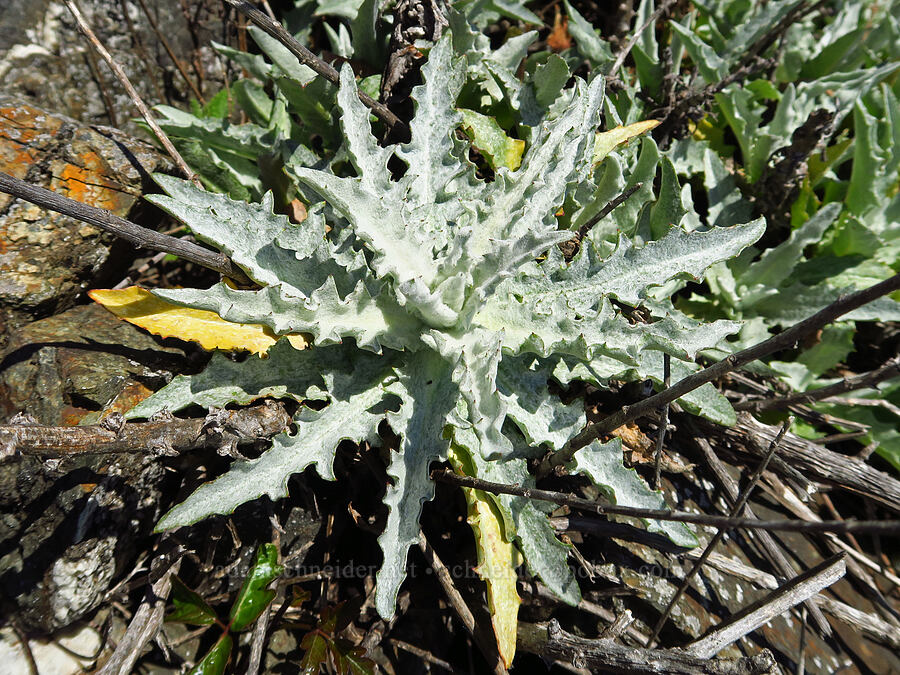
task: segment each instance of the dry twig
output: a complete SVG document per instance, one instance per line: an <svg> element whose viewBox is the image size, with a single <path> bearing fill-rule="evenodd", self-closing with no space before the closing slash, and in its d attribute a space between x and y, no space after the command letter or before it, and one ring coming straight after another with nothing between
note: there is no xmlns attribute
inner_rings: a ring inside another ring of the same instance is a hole
<svg viewBox="0 0 900 675"><path fill-rule="evenodd" d="M18 455L33 455L45 458L69 457L86 454L131 453L170 453L205 447L252 442L270 438L284 430L291 420L281 403L268 401L261 405L234 411L228 410L211 413L204 418L182 419L178 418L142 423L124 423L120 425L108 424L89 425L78 427L59 427L23 424L0 425L0 460Z"/></svg>
<svg viewBox="0 0 900 675"><path fill-rule="evenodd" d="M155 120L123 70L99 40L85 20L74 0L63 0L74 18L79 29L111 69L152 131L184 175L198 187L202 187L201 183Z"/></svg>
<svg viewBox="0 0 900 675"><path fill-rule="evenodd" d="M700 557L688 572L683 579L665 608L652 631L646 646L652 648L672 610L688 586L691 580L699 571L709 556L728 531L726 528L720 528L708 543ZM766 455L753 474L743 492L732 508L731 517L738 517L746 505L752 492L769 463L776 450L778 445L788 430L793 420L789 419L782 426L778 434L772 441ZM830 634L830 630L825 634Z"/></svg>
<svg viewBox="0 0 900 675"><path fill-rule="evenodd" d="M125 675L134 672L134 666L145 644L155 636L162 624L166 601L171 588L171 577L178 572L184 551L179 547L169 553L158 557L153 561L151 574L158 577L147 590L143 601L134 615L122 639L111 656L96 675Z"/></svg>
<svg viewBox="0 0 900 675"><path fill-rule="evenodd" d="M318 57L287 32L280 23L276 22L245 0L223 0L229 5L243 14L258 27L280 42L294 54L302 64L308 67L334 84L339 84L339 73L335 68ZM372 98L360 90L358 94L360 100L377 116L390 126L406 128L405 123L401 120L383 104Z"/></svg>
<svg viewBox="0 0 900 675"><path fill-rule="evenodd" d="M485 658L497 675L507 674L507 670L503 664L495 646L488 643L476 629L475 619L458 590L456 589L449 571L425 537L424 533L419 532L419 548L431 566L451 605L469 633L474 639Z"/></svg>
<svg viewBox="0 0 900 675"><path fill-rule="evenodd" d="M798 393L785 397L741 402L734 405L735 410L751 410L755 412L771 409L784 409L796 405L803 405L855 390L873 387L880 382L900 376L900 357L894 357L875 370L863 374L845 378L833 384L810 391Z"/></svg>
<svg viewBox="0 0 900 675"><path fill-rule="evenodd" d="M586 666L605 672L633 674L658 673L694 675L700 674L719 675L747 675L769 673L775 664L775 658L768 649L753 656L734 659L715 659L697 656L678 649L662 650L651 650L618 644L610 639L588 639L574 635L562 629L556 619L547 622L538 624L520 622L518 626L518 644L521 649L545 658L559 659L580 668Z"/></svg>
<svg viewBox="0 0 900 675"><path fill-rule="evenodd" d="M739 491L737 483L727 471L724 465L716 455L712 447L700 432L694 432L693 438L703 454L713 474L724 490L729 500L732 504L736 503L739 497ZM761 531L750 531L750 535L758 542L764 557L768 559L779 575L785 579L790 579L796 576L794 569L776 539L769 532ZM826 635L830 632L830 627L827 621L817 607L808 602L806 606L810 610L810 614L819 631ZM755 514L748 504L744 509L744 516L750 518L756 518Z"/></svg>
<svg viewBox="0 0 900 675"><path fill-rule="evenodd" d="M634 31L631 37L628 41L618 53L616 59L608 72L606 77L614 78L630 52L645 30L652 25L674 4L674 0L664 0L638 29Z"/></svg>
<svg viewBox="0 0 900 675"><path fill-rule="evenodd" d="M808 532L873 532L896 535L900 534L900 520L857 521L852 519L811 522L792 520L778 520L764 521L751 518L736 518L671 510L659 510L601 504L595 501L581 498L563 493L527 487L497 483L468 476L460 476L445 468L431 473L434 480L459 486L478 489L497 494L505 494L554 503L602 515L619 515L647 519L690 523L715 527Z"/></svg>
<svg viewBox="0 0 900 675"><path fill-rule="evenodd" d="M684 651L700 658L711 658L725 647L793 607L812 597L825 588L842 578L846 570L843 554L838 554L824 561L815 567L789 581L763 599L749 605L705 636L687 646Z"/></svg>
<svg viewBox="0 0 900 675"><path fill-rule="evenodd" d="M26 182L0 171L0 192L4 192L42 207L79 220L111 233L137 246L173 254L184 259L220 273L242 284L253 284L246 274L225 255L184 240L154 231L117 216L108 211L63 196L55 192Z"/></svg>

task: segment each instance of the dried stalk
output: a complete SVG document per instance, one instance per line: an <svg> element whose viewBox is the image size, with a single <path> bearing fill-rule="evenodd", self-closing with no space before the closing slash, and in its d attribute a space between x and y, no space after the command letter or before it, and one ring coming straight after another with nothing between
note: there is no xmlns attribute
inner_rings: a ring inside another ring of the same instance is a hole
<svg viewBox="0 0 900 675"><path fill-rule="evenodd" d="M877 532L883 534L900 534L900 520L857 521L852 519L811 522L792 520L780 520L764 521L751 518L736 518L669 510L659 510L600 504L596 501L575 497L564 493L492 482L468 476L460 476L445 468L431 473L434 480L459 486L478 489L497 494L508 494L516 496L550 502L601 515L620 515L645 519L681 522L717 527L804 532Z"/></svg>
<svg viewBox="0 0 900 675"><path fill-rule="evenodd" d="M684 651L699 658L711 658L725 647L793 607L812 597L844 576L846 569L843 554L838 554L824 561L818 565L788 582L766 597L746 607L704 637L687 646Z"/></svg>
<svg viewBox="0 0 900 675"><path fill-rule="evenodd" d="M739 497L739 489L737 483L726 470L725 466L717 456L709 442L702 435L699 431L694 431L693 436L715 477L724 490L731 503L735 503ZM760 546L763 556L768 559L779 575L785 579L790 579L796 576L795 571L778 542L768 531L752 531L752 536ZM830 630L830 626L818 607L807 601L806 606L819 631L826 635ZM750 506L745 506L744 515L749 518L757 518Z"/></svg>
<svg viewBox="0 0 900 675"><path fill-rule="evenodd" d="M171 587L171 576L178 572L184 551L177 547L172 553L154 559L152 573L158 574L157 580L148 588L143 601L135 613L123 637L118 644L114 652L101 669L97 671L97 675L127 675L134 672L134 666L144 647L157 633L162 624L166 603Z"/></svg>
<svg viewBox="0 0 900 675"><path fill-rule="evenodd" d="M22 424L18 425L0 425L0 460L19 455L32 455L47 458L69 457L85 454L131 453L156 453L165 454L205 447L218 447L268 439L284 430L290 422L290 417L279 403L268 401L262 405L240 410L224 410L211 413L204 418L182 419L177 418L143 423L124 423L124 419L119 415L120 424L110 423L77 427L60 427Z"/></svg>
<svg viewBox="0 0 900 675"><path fill-rule="evenodd" d="M451 605L469 633L473 638L487 661L497 675L508 675L508 671L502 662L496 647L485 640L477 630L474 616L454 584L449 571L439 557L425 537L424 533L420 531L419 536L419 547L428 562L431 566Z"/></svg>
<svg viewBox="0 0 900 675"><path fill-rule="evenodd" d="M638 29L634 31L631 37L628 41L618 53L616 59L608 72L606 77L614 78L630 52L645 30L656 22L661 17L663 13L668 11L669 7L674 4L674 0L664 0Z"/></svg>
<svg viewBox="0 0 900 675"><path fill-rule="evenodd" d="M845 378L833 384L810 391L798 393L785 397L764 400L746 401L734 405L735 410L751 410L755 412L771 409L784 409L796 405L803 405L855 390L873 387L880 382L900 376L900 357L894 357L875 370L863 374Z"/></svg>
<svg viewBox="0 0 900 675"><path fill-rule="evenodd" d="M339 73L335 68L318 57L287 32L280 23L273 20L248 2L241 0L223 0L229 5L247 17L253 23L272 37L280 42L295 55L302 64L308 67L334 84L339 84ZM363 104L370 108L372 112L390 126L406 129L406 124L386 106L372 98L360 90L358 95Z"/></svg>
<svg viewBox="0 0 900 675"><path fill-rule="evenodd" d="M253 284L246 274L225 255L184 240L154 231L117 216L108 211L71 199L52 191L26 182L0 171L0 192L4 192L50 210L92 225L117 236L137 246L173 254L181 258L218 272L244 285Z"/></svg>
<svg viewBox="0 0 900 675"><path fill-rule="evenodd" d="M689 585L692 578L697 574L728 530L720 527L708 543L700 557L684 577L654 627L646 645L649 649L653 647L668 617L675 605ZM744 490L732 508L731 517L738 517L746 505L752 492L769 463L782 439L787 432L793 420L790 418L783 424L777 436L773 439L763 460L757 467Z"/></svg>
<svg viewBox="0 0 900 675"><path fill-rule="evenodd" d="M201 183L155 120L123 70L99 40L86 21L73 0L64 0L65 4L74 18L79 29L111 69L154 134L185 176L198 187L202 187Z"/></svg>
<svg viewBox="0 0 900 675"><path fill-rule="evenodd" d="M769 673L775 665L775 658L768 649L754 656L735 659L719 659L701 658L678 649L664 650L651 650L619 644L610 639L588 639L571 634L562 629L556 619L545 623L535 624L520 622L518 626L518 645L520 649L539 655L545 659L558 659L579 668L587 666L596 672L633 674L664 673L671 675L745 675Z"/></svg>

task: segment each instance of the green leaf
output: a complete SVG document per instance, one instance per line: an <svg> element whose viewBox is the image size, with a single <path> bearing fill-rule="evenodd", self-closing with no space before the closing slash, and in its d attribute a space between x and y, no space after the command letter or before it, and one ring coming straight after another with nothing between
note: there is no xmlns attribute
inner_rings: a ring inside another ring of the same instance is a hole
<svg viewBox="0 0 900 675"><path fill-rule="evenodd" d="M520 357L504 357L500 363L497 374L497 392L507 407L507 416L515 422L531 445L548 444L551 449L558 450L585 426L584 403L579 400L566 405L548 390L549 369L530 355Z"/></svg>
<svg viewBox="0 0 900 675"><path fill-rule="evenodd" d="M377 667L375 662L365 656L366 650L362 647L355 646L348 640L340 638L331 641L329 645L331 653L335 660L338 672L350 675L375 675Z"/></svg>
<svg viewBox="0 0 900 675"><path fill-rule="evenodd" d="M230 634L225 633L202 659L189 671L189 675L222 675L225 671L231 659L231 655L233 644L233 640Z"/></svg>
<svg viewBox="0 0 900 675"><path fill-rule="evenodd" d="M231 631L238 632L246 629L254 623L275 597L275 591L266 588L283 573L284 569L278 562L278 549L274 544L264 543L259 546L254 564L249 571L229 613L229 626Z"/></svg>
<svg viewBox="0 0 900 675"><path fill-rule="evenodd" d="M236 363L220 353L214 354L206 369L197 375L178 375L165 387L141 402L127 413L126 418L148 417L163 410L176 412L194 404L209 408L222 408L231 403L247 404L264 397L283 398L289 397L299 402L306 400L323 400L327 398L325 373L329 374L346 370L352 363L368 369L375 357L360 353L344 345L338 345L298 351L285 340L281 340L270 349L266 359L250 358Z"/></svg>
<svg viewBox="0 0 900 675"><path fill-rule="evenodd" d="M331 641L330 637L322 632L320 629L314 629L305 635L301 641L301 647L305 652L301 661L300 666L302 675L318 675L327 662Z"/></svg>
<svg viewBox="0 0 900 675"><path fill-rule="evenodd" d="M593 69L601 68L613 61L614 57L608 43L600 37L592 25L570 4L568 0L563 0L566 13L569 18L568 30L575 41L575 45L578 52L583 58L587 59Z"/></svg>
<svg viewBox="0 0 900 675"><path fill-rule="evenodd" d="M175 622L196 625L210 625L216 622L217 616L215 612L200 595L188 588L177 576L172 576L172 588L170 598L176 609L165 616L165 622Z"/></svg>
<svg viewBox="0 0 900 675"><path fill-rule="evenodd" d="M194 289L155 289L153 293L173 303L213 311L226 320L238 323L258 322L269 326L276 334L311 333L316 345L328 345L349 337L354 338L360 347L378 352L383 347L416 349L421 323L419 319L404 312L388 294L379 292L374 298L361 281L347 297L341 296L333 277L329 277L324 284L307 298L290 294L280 285L269 286L258 291L235 290L223 282L206 290Z"/></svg>
<svg viewBox="0 0 900 675"><path fill-rule="evenodd" d="M547 108L557 99L570 76L570 72L565 60L555 54L550 54L545 62L541 63L535 70L533 78L536 102L542 107Z"/></svg>
<svg viewBox="0 0 900 675"><path fill-rule="evenodd" d="M463 119L463 126L472 141L474 147L482 153L493 170L502 166L514 172L521 163L521 158L525 145L524 141L509 138L494 118L466 109L459 109Z"/></svg>

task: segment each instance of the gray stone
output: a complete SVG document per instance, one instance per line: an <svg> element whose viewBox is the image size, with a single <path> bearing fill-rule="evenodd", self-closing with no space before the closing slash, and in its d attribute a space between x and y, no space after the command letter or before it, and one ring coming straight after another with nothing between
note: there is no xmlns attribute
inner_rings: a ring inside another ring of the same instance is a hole
<svg viewBox="0 0 900 675"><path fill-rule="evenodd" d="M76 27L74 19L60 0L4 0L0 8L0 88L7 93L26 97L37 105L72 117L88 124L111 125L133 133L138 130L131 120L139 114L122 87ZM138 0L92 0L79 5L91 28L124 71L148 107L159 103L176 104L185 102L194 94L180 74ZM156 25L200 93L206 96L216 93L223 83L223 64L209 45L211 39L222 41L222 3L214 0L185 3L178 0L144 0Z"/></svg>

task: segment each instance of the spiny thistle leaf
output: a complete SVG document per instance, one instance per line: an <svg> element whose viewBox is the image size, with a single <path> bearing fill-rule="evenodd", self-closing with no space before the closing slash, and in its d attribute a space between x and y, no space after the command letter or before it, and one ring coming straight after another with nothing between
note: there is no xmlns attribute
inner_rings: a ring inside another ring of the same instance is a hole
<svg viewBox="0 0 900 675"><path fill-rule="evenodd" d="M385 560L376 577L375 605L381 616L391 617L406 570L407 550L419 539L421 506L434 496L429 464L446 460L451 439L479 478L533 486L525 459L564 445L585 423L582 403L563 404L547 390L548 378L591 377L591 368L628 374L654 373L664 351L689 366L697 351L712 347L739 328L731 320L700 324L675 311L665 293L671 283L701 279L709 266L736 255L762 234L761 222L692 232L669 224L685 212L671 160L664 168L664 186L650 219L661 240L637 246L623 236L613 251L586 237L578 257L567 263L555 245L574 235L561 229L557 214L578 187L589 186L597 157L655 124L647 121L596 135L605 98L602 77L558 91L569 68L556 56L542 71L554 84L513 83L512 69L535 36L523 36L495 58L473 57L479 77L497 74L522 105L521 136L527 143L519 168L497 167L493 181L481 181L469 159L457 100L473 65L454 51L449 32L434 45L422 70L424 83L412 91L415 108L408 144L380 146L348 64L341 71L337 100L344 137L341 151L346 175L287 161L285 174L296 179L299 194L321 196L327 203L310 206L308 218L299 226L274 213L274 197L266 194L258 205L209 194L175 178L159 178L166 193L154 200L193 229L199 238L224 250L261 288L240 290L221 283L209 289L156 289L153 296L181 306L213 313L232 324L255 324L269 339L295 333L311 334L313 346L300 352L281 340L268 350L268 359L236 363L217 356L203 374L178 378L129 413L130 418L198 404L212 408L274 395L302 402L293 422L297 432L280 434L258 459L234 462L228 472L203 486L162 518L159 530L186 525L213 514L224 514L262 495L286 497L289 477L311 465L330 480L335 447L343 440L379 444L378 426L386 421L400 440L388 461L387 522L379 541ZM578 584L566 561L570 548L558 540L546 514L526 498L484 496L478 505L479 530L490 545L517 546L531 572L568 604L580 601ZM662 498L624 468L617 448L592 446L579 453L571 468L587 474L619 504L662 505ZM612 301L650 306L652 322L633 323L615 309ZM661 156L651 139L645 139L640 170L649 183ZM686 528L652 525L686 546L693 541ZM506 619L498 630L510 654L514 631ZM730 409L723 398L709 407L722 420ZM387 168L392 158L407 166L398 179ZM460 43L485 44L470 34L460 35ZM326 403L313 409L302 404L312 398Z"/></svg>

